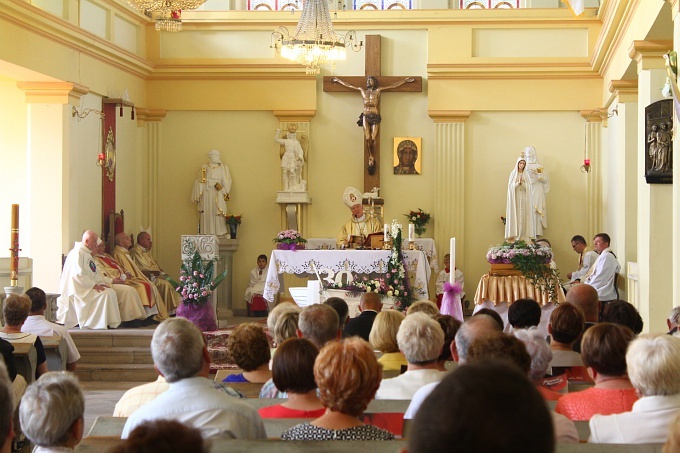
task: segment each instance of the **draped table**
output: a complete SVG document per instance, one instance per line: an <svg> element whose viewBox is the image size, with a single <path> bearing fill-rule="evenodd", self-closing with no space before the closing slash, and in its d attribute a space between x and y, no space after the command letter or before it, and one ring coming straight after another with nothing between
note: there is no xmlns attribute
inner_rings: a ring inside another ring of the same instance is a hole
<svg viewBox="0 0 680 453"><path fill-rule="evenodd" d="M474 313L483 308L488 308L497 312L503 320L505 327L504 331L509 331L508 317L507 313L510 305L515 301L522 298L530 298L536 300L541 306L541 318L538 328L544 338L548 336L548 327L550 316L556 305L555 302L551 302L549 293L536 287L522 275L514 275L504 276L492 274L484 274L480 280L474 297L475 307ZM561 303L566 301L563 291L558 283L557 290L557 302Z"/></svg>
<svg viewBox="0 0 680 453"><path fill-rule="evenodd" d="M306 276L315 275L317 270L322 280L345 283L363 276L374 278L386 273L390 254L390 250L273 250L269 262L269 268L265 284L264 298L272 303L276 294L283 290L281 274L285 273ZM416 299L428 299L428 283L430 276L430 267L426 254L419 250L404 250L405 267L410 277L414 277L411 284Z"/></svg>

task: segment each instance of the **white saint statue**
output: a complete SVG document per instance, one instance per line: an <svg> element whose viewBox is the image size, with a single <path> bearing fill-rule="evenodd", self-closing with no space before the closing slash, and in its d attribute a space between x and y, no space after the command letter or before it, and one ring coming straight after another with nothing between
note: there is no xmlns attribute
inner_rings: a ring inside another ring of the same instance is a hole
<svg viewBox="0 0 680 453"><path fill-rule="evenodd" d="M201 174L194 184L192 194L192 202L198 203L198 210L201 214L200 221L200 234L213 234L219 236L226 235L228 231L225 219L227 212L227 206L226 202L229 198L232 182L228 166L221 163L221 156L218 150L214 149L208 152L209 162L201 166Z"/></svg>
<svg viewBox="0 0 680 453"><path fill-rule="evenodd" d="M288 123L288 133L281 138L281 129L276 129L275 142L280 143L280 152L282 172L283 187L283 191L288 192L306 192L306 181L302 180L302 170L305 160L305 154L307 142L306 136L301 135L302 142L298 139L296 131L298 126L293 123Z"/></svg>
<svg viewBox="0 0 680 453"><path fill-rule="evenodd" d="M508 183L506 211L505 238L507 241L514 242L518 240L527 240L536 237L535 233L534 224L532 219L531 184L526 167L526 161L524 157L519 157L513 170L510 175Z"/></svg>
<svg viewBox="0 0 680 453"><path fill-rule="evenodd" d="M550 186L549 178L543 166L539 161L537 157L535 148L531 147L527 147L524 151L524 157L526 161L526 170L530 179L531 187L532 213L534 225L535 237L539 237L543 236L543 230L548 228L548 222L546 206L546 199L545 195L549 192Z"/></svg>

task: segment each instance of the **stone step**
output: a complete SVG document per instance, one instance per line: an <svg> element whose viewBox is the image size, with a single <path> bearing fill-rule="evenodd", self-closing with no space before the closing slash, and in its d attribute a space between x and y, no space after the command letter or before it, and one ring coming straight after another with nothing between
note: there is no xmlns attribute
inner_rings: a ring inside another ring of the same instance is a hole
<svg viewBox="0 0 680 453"><path fill-rule="evenodd" d="M144 347L149 348L154 330L154 328L141 328L137 329L94 330L85 330L73 329L69 330L74 341L79 349L83 347Z"/></svg>
<svg viewBox="0 0 680 453"><path fill-rule="evenodd" d="M96 347L88 346L84 347L80 346L78 348L81 358L78 363L81 364L85 363L92 364L154 364L149 347Z"/></svg>
<svg viewBox="0 0 680 453"><path fill-rule="evenodd" d="M82 381L129 381L150 382L155 381L158 375L152 364L101 364L79 363L76 370L77 377Z"/></svg>

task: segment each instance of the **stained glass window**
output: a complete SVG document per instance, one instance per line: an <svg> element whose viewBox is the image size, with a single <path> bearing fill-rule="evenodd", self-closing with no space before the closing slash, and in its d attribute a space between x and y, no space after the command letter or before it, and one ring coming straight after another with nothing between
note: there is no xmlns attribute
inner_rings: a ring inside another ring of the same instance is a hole
<svg viewBox="0 0 680 453"><path fill-rule="evenodd" d="M500 9L519 8L519 0L460 0L460 9Z"/></svg>
<svg viewBox="0 0 680 453"><path fill-rule="evenodd" d="M353 6L355 10L377 10L400 9L412 9L412 0L353 0Z"/></svg>
<svg viewBox="0 0 680 453"><path fill-rule="evenodd" d="M303 4L303 0L248 0L248 11L254 11L259 10L263 11L282 10L301 9Z"/></svg>

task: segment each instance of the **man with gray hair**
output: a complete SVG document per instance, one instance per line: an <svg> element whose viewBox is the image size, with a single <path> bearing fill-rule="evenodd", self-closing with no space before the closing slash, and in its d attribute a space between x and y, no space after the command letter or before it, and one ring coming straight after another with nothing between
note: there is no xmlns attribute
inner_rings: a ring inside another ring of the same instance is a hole
<svg viewBox="0 0 680 453"><path fill-rule="evenodd" d="M151 349L154 365L158 373L163 376L170 385L169 389L134 412L128 419L123 429L122 438L127 438L132 430L144 421L162 419L173 419L199 429L204 438L251 439L266 438L263 422L253 407L221 392L217 392L208 378L211 360L201 332L193 323L183 318L174 318L165 321L157 327L152 338Z"/></svg>
<svg viewBox="0 0 680 453"><path fill-rule="evenodd" d="M305 338L311 341L320 349L329 341L336 339L341 338L342 332L339 322L339 317L336 311L328 305L320 304L315 304L305 307L300 313L298 327L297 336L301 338Z"/></svg>
<svg viewBox="0 0 680 453"><path fill-rule="evenodd" d="M66 372L47 372L37 381L30 385L22 399L19 411L20 420L23 432L28 439L37 446L32 452L43 452L72 451L80 442L83 436L85 402L83 394L77 379L73 374Z"/></svg>
<svg viewBox="0 0 680 453"><path fill-rule="evenodd" d="M340 325L340 319L336 310L329 305L323 304L316 304L305 307L300 313L298 321L297 334L297 338L304 338L310 340L320 349L328 342L342 337L342 329ZM287 393L279 391L275 385L272 377L264 383L260 391L259 398L288 398Z"/></svg>
<svg viewBox="0 0 680 453"><path fill-rule="evenodd" d="M418 389L424 385L440 381L445 375L437 369L437 360L442 351L444 343L444 333L439 323L423 313L416 313L406 317L401 324L397 333L397 342L400 350L404 355L408 363L408 367L406 372L397 377L383 380L376 394L375 399L411 399Z"/></svg>
<svg viewBox="0 0 680 453"><path fill-rule="evenodd" d="M677 332L680 325L680 305L672 309L668 316L667 321L667 325L669 330L668 334L671 335L675 334Z"/></svg>
<svg viewBox="0 0 680 453"><path fill-rule="evenodd" d="M450 346L451 352L454 359L460 366L467 360L468 350L471 344L477 339L495 333L500 333L504 330L493 317L485 314L477 314L462 324L456 334L455 339ZM404 416L405 420L414 418L421 405L429 395L435 388L439 382L438 381L423 386L413 395L412 400Z"/></svg>

